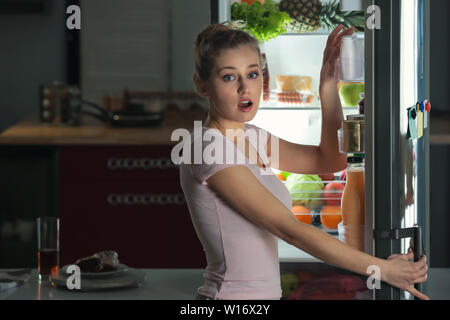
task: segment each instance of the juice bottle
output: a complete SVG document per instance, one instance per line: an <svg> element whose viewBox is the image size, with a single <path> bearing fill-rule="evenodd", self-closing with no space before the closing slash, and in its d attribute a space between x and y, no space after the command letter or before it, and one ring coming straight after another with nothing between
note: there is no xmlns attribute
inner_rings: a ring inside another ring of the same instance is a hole
<svg viewBox="0 0 450 320"><path fill-rule="evenodd" d="M365 179L363 158L361 157L352 156L347 159L348 164L346 181L346 185L344 189L343 196L341 204L342 220L345 230L345 242L349 245L359 250L364 251L364 240L365 206Z"/></svg>

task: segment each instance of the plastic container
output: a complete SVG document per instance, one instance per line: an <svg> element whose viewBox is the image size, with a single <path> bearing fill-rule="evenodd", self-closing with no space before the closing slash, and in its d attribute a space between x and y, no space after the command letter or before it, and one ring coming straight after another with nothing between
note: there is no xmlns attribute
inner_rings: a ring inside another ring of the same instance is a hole
<svg viewBox="0 0 450 320"><path fill-rule="evenodd" d="M364 81L364 42L363 38L357 36L354 34L352 35L343 37L342 45L340 55L338 59L338 77L340 81L351 82L359 82Z"/></svg>

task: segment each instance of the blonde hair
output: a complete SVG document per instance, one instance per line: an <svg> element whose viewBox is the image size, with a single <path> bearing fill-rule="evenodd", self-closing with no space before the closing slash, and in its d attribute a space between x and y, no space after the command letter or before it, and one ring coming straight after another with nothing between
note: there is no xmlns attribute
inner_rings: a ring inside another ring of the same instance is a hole
<svg viewBox="0 0 450 320"><path fill-rule="evenodd" d="M215 59L223 49L233 49L243 45L249 45L255 49L258 53L260 63L262 62L260 49L258 40L246 32L240 30L234 29L226 23L222 23L218 24L214 24L207 27L197 35L194 45L194 70L193 81L200 80L205 81L209 80L214 65Z"/></svg>

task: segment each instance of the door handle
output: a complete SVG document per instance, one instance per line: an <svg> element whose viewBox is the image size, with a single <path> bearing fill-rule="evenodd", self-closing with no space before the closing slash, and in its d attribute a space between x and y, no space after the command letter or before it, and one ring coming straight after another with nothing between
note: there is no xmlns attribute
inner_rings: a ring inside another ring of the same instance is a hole
<svg viewBox="0 0 450 320"><path fill-rule="evenodd" d="M409 228L400 229L384 230L374 230L374 238L381 240L398 240L406 238L412 238L412 244L413 248L414 260L416 262L421 258L423 250L422 241L422 235L420 226L416 225ZM414 285L415 289L422 292L422 284L419 283Z"/></svg>

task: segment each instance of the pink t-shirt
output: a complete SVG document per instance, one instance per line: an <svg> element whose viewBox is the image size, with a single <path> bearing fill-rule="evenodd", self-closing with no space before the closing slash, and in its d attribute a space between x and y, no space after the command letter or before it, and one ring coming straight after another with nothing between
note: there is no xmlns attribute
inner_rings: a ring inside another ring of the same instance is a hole
<svg viewBox="0 0 450 320"><path fill-rule="evenodd" d="M202 135L191 135L191 150L195 149L195 142L200 145L203 152L206 147L224 151L223 162L208 164L180 164L180 180L190 213L193 224L199 239L205 251L207 264L204 276L204 284L198 289L199 293L214 299L281 299L281 293L277 237L268 231L260 228L234 209L208 186L205 180L222 169L236 165L243 165L249 168L263 185L272 193L290 210L292 202L289 192L268 166L266 149L267 137L267 131L250 124L245 124L245 132L247 137L259 154L267 169L263 169L257 166L253 160L252 164L239 149L217 129L202 127ZM235 154L235 161L229 161L229 154ZM257 132L259 136L247 135L248 131ZM202 137L204 133L211 141L203 141ZM236 185L236 192L246 192L242 190Z"/></svg>

